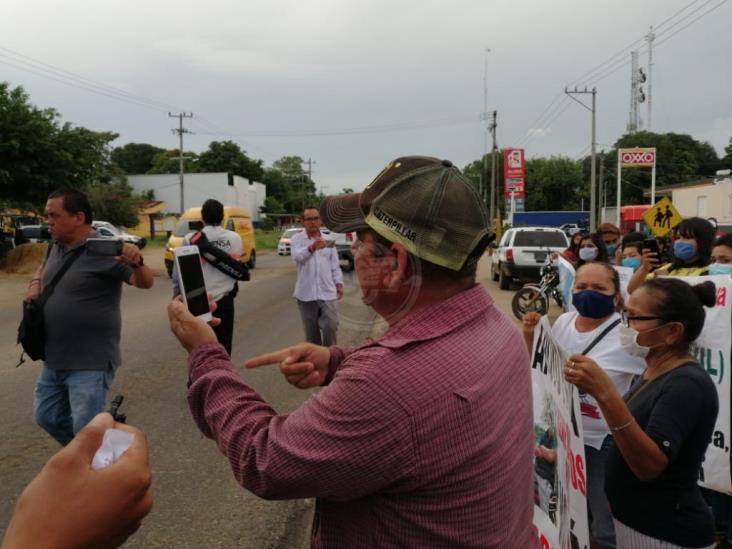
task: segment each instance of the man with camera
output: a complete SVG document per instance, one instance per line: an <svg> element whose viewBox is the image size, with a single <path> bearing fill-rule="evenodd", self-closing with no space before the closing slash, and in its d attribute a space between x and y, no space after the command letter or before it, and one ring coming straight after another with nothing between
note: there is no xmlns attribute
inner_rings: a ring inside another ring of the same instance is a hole
<svg viewBox="0 0 732 549"><path fill-rule="evenodd" d="M93 227L91 206L85 194L76 189L65 189L53 192L47 200L46 214L52 241L44 261L32 277L26 295L27 301L39 298L44 288L50 284L55 288L43 307L45 334L45 358L34 394L34 415L39 425L61 444L66 445L97 414L103 410L108 389L121 362L120 348L121 320L120 302L123 282L139 288L151 288L154 276L135 245L114 241L93 241L98 234ZM67 270L52 284L53 280L68 261Z"/></svg>
<svg viewBox="0 0 732 549"><path fill-rule="evenodd" d="M195 319L178 299L168 309L171 329L189 354L189 408L203 435L213 438L230 463L236 478L245 488L266 499L317 497L312 533L312 547L536 547L538 543L533 525L533 461L534 441L529 357L514 323L501 313L483 286L476 283L476 268L492 235L486 209L472 183L448 161L425 157L402 157L389 164L363 192L326 198L320 212L327 227L338 232L356 231L357 238L352 247L363 302L389 322L387 333L358 347L319 346L305 343L247 360L247 368L277 364L289 383L304 390L323 386L294 412L280 416L239 376L208 325Z"/></svg>
<svg viewBox="0 0 732 549"><path fill-rule="evenodd" d="M336 345L338 317L336 302L343 297L343 277L334 240L324 238L320 230L321 220L318 209L314 207L306 207L303 212L303 222L304 230L294 235L291 242L292 256L296 263L298 272L294 296L297 301L304 327L306 341L319 345Z"/></svg>

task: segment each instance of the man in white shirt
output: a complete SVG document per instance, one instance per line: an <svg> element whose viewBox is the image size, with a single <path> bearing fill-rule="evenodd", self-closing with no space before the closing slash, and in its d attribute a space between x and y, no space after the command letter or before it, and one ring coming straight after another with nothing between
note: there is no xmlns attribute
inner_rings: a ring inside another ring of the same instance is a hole
<svg viewBox="0 0 732 549"><path fill-rule="evenodd" d="M204 260L202 264L204 278L207 289L218 306L212 315L221 319L221 323L213 327L219 342L226 348L227 352L231 355L232 347L234 310L234 298L238 290L237 281L214 266ZM204 226L201 231L206 237L209 243L227 253L234 259L238 260L242 254L242 242L240 236L235 232L221 227L224 215L224 207L218 200L210 199L202 204L201 215ZM178 274L175 268L172 276L174 297L180 294ZM184 239L182 245L191 245L191 239L195 233L189 233Z"/></svg>
<svg viewBox="0 0 732 549"><path fill-rule="evenodd" d="M294 235L291 244L291 254L297 265L298 273L294 294L298 304L305 331L306 341L318 345L331 346L336 344L338 321L336 302L343 297L343 277L340 267L335 241L324 238L320 231L320 211L314 207L306 207L303 213L303 225L305 230Z"/></svg>

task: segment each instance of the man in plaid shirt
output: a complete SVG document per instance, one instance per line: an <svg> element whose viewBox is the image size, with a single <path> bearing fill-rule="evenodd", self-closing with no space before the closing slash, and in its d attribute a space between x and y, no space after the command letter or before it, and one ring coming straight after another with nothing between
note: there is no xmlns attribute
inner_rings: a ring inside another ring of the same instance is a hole
<svg viewBox="0 0 732 549"><path fill-rule="evenodd" d="M288 382L300 388L325 387L290 415L279 415L239 378L209 326L195 320L178 301L168 308L172 330L189 352L189 407L200 430L215 441L229 460L237 480L246 488L266 499L317 497L312 547L450 547L528 548L538 546L533 528L532 473L533 438L530 376L527 353L515 325L499 311L483 287L475 283L476 266L491 236L487 212L473 186L450 162L426 157L404 157L391 162L363 192L327 198L320 209L325 226L336 232L355 231L354 257L363 300L390 323L384 336L358 347L323 347L305 343L246 361L247 368L278 363Z"/></svg>

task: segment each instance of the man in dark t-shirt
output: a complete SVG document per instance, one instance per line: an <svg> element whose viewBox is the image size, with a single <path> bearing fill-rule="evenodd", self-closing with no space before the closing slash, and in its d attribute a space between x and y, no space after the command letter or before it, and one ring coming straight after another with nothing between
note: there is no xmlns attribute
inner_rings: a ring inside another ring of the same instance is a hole
<svg viewBox="0 0 732 549"><path fill-rule="evenodd" d="M34 398L35 420L62 445L66 445L104 407L106 395L120 361L121 312L120 303L123 281L142 289L153 286L153 273L144 265L138 247L124 243L119 257L101 257L87 254L87 250L76 251L87 246L87 239L98 235L91 225L92 219L91 207L86 196L78 190L60 190L51 194L46 205L46 213L53 242L46 259L30 281L26 300L37 298L66 262L75 256L74 261L60 279L44 307L45 348L46 358L37 382Z"/></svg>

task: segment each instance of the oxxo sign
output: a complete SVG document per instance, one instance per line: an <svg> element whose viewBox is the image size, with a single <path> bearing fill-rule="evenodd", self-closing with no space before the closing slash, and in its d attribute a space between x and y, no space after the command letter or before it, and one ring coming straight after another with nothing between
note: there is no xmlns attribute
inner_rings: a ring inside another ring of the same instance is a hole
<svg viewBox="0 0 732 549"><path fill-rule="evenodd" d="M617 184L617 226L621 228L621 174L622 168L651 168L651 204L655 203L656 156L656 148L631 148L629 149L618 149Z"/></svg>
<svg viewBox="0 0 732 549"><path fill-rule="evenodd" d="M656 160L656 148L636 148L634 149L620 149L620 160L622 167L654 167Z"/></svg>

